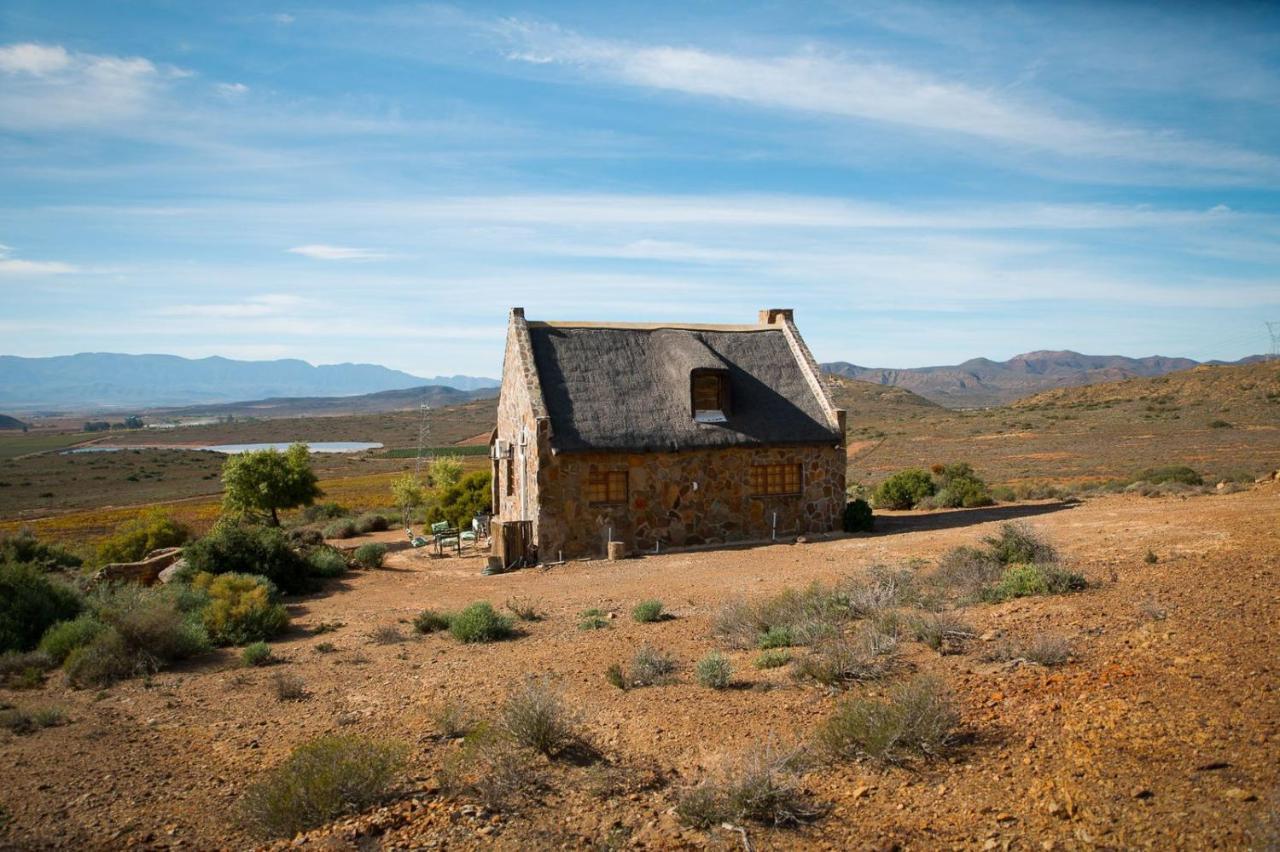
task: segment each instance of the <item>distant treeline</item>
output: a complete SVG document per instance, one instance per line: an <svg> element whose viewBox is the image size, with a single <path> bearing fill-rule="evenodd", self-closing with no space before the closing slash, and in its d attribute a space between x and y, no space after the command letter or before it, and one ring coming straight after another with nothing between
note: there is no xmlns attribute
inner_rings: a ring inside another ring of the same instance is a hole
<svg viewBox="0 0 1280 852"><path fill-rule="evenodd" d="M143 428L144 424L143 420L137 416L132 416L124 419L122 422L112 423L105 421L86 421L83 428L83 432L97 432L108 431L114 429L138 429Z"/></svg>
<svg viewBox="0 0 1280 852"><path fill-rule="evenodd" d="M479 456L488 454L490 448L486 445L451 445L442 447L423 448L420 454L424 457L455 456ZM414 458L418 456L420 451L415 448L388 449L380 456L386 458Z"/></svg>

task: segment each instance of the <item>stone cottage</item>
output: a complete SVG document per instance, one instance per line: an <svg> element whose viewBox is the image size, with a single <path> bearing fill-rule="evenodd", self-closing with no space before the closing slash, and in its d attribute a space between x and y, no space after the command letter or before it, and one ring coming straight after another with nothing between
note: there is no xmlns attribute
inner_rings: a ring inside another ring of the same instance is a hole
<svg viewBox="0 0 1280 852"><path fill-rule="evenodd" d="M495 522L527 521L526 533L543 561L604 553L609 541L621 541L629 551L756 540L838 530L845 499L844 412L834 407L789 309L761 310L758 323L731 325L600 323L527 321L521 308L512 309L509 319L496 426L491 442Z"/></svg>

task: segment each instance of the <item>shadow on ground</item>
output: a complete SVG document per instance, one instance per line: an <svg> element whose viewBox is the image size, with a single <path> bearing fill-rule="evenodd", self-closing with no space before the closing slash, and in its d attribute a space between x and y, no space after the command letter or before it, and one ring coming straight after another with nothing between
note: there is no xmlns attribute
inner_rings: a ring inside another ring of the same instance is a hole
<svg viewBox="0 0 1280 852"><path fill-rule="evenodd" d="M1074 502L1059 502L1050 503L1022 504L933 512L925 514L899 515L875 515L875 535L882 535L958 528L992 522L1014 520L1052 513L1072 508L1078 504Z"/></svg>

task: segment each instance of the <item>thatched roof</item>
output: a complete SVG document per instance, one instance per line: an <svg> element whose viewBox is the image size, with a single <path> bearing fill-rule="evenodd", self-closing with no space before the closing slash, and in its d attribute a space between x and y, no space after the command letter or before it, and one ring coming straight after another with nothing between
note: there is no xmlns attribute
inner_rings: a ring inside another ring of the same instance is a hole
<svg viewBox="0 0 1280 852"><path fill-rule="evenodd" d="M829 425L822 406L780 327L772 326L661 327L657 326L579 325L528 322L534 360L551 423L552 445L557 451L654 451L766 444L839 443L840 433ZM731 404L725 424L695 423L690 410L690 373L695 369L728 370Z"/></svg>

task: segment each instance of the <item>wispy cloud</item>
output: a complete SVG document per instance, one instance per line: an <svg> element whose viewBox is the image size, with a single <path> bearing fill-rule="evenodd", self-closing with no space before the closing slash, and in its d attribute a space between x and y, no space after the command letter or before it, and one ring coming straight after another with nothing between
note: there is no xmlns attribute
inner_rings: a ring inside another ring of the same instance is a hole
<svg viewBox="0 0 1280 852"><path fill-rule="evenodd" d="M186 76L189 72L170 66L159 66L146 58L106 55L69 51L61 46L20 43L0 46L0 127L23 130L61 129L129 121L142 113L165 81Z"/></svg>
<svg viewBox="0 0 1280 852"><path fill-rule="evenodd" d="M731 101L759 107L885 123L928 132L940 132L1073 157L1085 157L1231 172L1246 172L1274 178L1280 174L1280 157L1189 138L1171 131L1130 126L1045 108L1028 98L1020 99L994 88L984 88L883 61L871 61L816 48L786 55L756 56L707 51L696 47L637 44L589 37L551 26L509 19L498 28L515 46L506 53L510 60L541 65L552 64L577 68L586 76L635 86Z"/></svg>
<svg viewBox="0 0 1280 852"><path fill-rule="evenodd" d="M37 261L21 259L12 257L13 250L8 246L0 245L0 275L11 276L21 276L26 275L37 276L70 274L82 271L79 267L68 263L57 261Z"/></svg>
<svg viewBox="0 0 1280 852"><path fill-rule="evenodd" d="M151 313L155 316L224 319L270 317L290 314L306 304L306 300L296 296L285 294L267 294L259 296L251 297L241 302L229 303L205 303L172 305L154 309Z"/></svg>
<svg viewBox="0 0 1280 852"><path fill-rule="evenodd" d="M385 259L389 256L384 253L367 249L323 244L309 244L288 248L287 252L318 260L331 261L364 260L376 260Z"/></svg>

